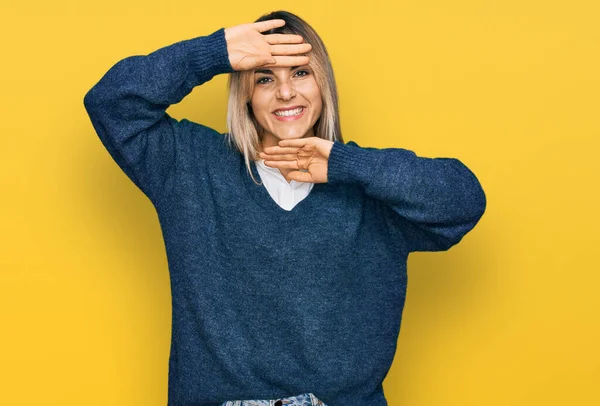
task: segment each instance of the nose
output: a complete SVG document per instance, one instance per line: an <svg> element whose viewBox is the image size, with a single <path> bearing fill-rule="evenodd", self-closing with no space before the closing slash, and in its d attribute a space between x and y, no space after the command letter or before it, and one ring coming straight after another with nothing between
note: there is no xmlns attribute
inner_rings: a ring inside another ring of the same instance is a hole
<svg viewBox="0 0 600 406"><path fill-rule="evenodd" d="M289 100L295 96L295 90L292 82L288 80L283 80L285 81L281 81L277 89L277 97L283 100Z"/></svg>

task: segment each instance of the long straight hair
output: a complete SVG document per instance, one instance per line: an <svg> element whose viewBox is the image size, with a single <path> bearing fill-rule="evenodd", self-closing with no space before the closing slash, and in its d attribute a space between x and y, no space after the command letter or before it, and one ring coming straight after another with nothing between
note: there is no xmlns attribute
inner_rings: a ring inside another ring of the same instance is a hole
<svg viewBox="0 0 600 406"><path fill-rule="evenodd" d="M313 28L301 18L286 11L275 11L262 16L254 22L258 22L274 19L282 19L286 22L284 26L265 31L262 35L271 34L294 34L302 36L305 42L311 44L312 48L306 55L310 57L309 67L313 70L317 84L320 90L323 106L321 115L313 127L315 136L328 140L343 142L340 125L337 88L331 62L324 43ZM262 129L255 118L250 104L254 90L254 70L249 70L230 72L228 83L229 92L227 122L228 132L226 136L228 143L243 154L247 169L254 182L258 184L251 171L250 160L259 160L258 152L261 141Z"/></svg>

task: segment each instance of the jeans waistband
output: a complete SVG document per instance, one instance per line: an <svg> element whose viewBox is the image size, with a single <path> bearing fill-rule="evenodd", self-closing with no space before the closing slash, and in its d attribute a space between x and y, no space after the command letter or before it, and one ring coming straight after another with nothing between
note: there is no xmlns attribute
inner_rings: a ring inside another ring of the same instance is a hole
<svg viewBox="0 0 600 406"><path fill-rule="evenodd" d="M222 406L327 406L312 393L299 394L300 395L272 400L241 400L227 401L222 404Z"/></svg>

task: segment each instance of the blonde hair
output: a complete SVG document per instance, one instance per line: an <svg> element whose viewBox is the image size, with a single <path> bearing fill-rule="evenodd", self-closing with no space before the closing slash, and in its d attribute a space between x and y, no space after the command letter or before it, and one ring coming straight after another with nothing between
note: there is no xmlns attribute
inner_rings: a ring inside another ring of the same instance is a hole
<svg viewBox="0 0 600 406"><path fill-rule="evenodd" d="M254 22L258 22L273 19L282 19L286 21L286 25L262 33L269 34L277 33L301 35L307 43L312 44L312 49L306 55L310 57L309 67L313 70L316 81L321 93L323 106L321 115L314 125L314 135L327 140L343 142L340 125L337 89L332 65L324 43L313 28L298 16L285 11L275 11L262 16ZM247 169L254 182L259 185L252 173L250 160L259 160L258 154L262 129L254 117L250 103L254 89L254 74L252 70L230 72L228 83L229 94L227 120L228 133L226 135L229 145L235 148L243 154Z"/></svg>

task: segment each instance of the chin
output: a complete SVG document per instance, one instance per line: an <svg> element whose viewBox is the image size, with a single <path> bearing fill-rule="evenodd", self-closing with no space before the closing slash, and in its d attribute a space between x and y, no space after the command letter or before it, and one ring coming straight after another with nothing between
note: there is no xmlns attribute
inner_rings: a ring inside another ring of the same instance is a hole
<svg viewBox="0 0 600 406"><path fill-rule="evenodd" d="M309 130L311 129L294 129L291 131L280 131L277 135L282 138L288 138L286 139L297 138L302 138L306 136L310 131Z"/></svg>

